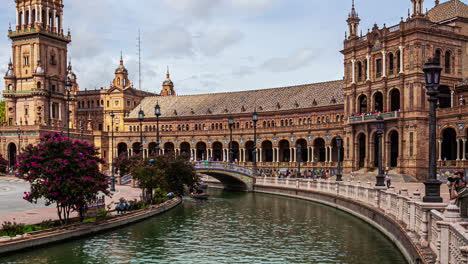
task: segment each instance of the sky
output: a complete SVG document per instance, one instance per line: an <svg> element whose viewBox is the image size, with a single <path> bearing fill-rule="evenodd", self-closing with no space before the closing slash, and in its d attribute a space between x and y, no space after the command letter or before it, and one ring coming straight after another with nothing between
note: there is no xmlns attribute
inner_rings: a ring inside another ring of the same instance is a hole
<svg viewBox="0 0 468 264"><path fill-rule="evenodd" d="M344 35L347 28L346 20L351 9L351 0L130 0L64 0L64 28L70 28L72 36L69 53L81 90L108 87L113 78L122 50L124 62L134 86L138 89L138 56L137 41L139 29L141 33L142 90L159 93L168 66L178 95L224 92L280 87L343 79L343 57L340 52L343 46ZM385 23L389 26L397 24L402 16L406 17L412 0L356 0L356 8L361 19L361 28L364 33L376 23L381 27ZM7 36L8 23L16 24L14 0L1 0L0 21L3 32L0 36L0 75L5 73L11 52L11 43ZM432 8L435 1L427 0L425 8ZM0 84L0 91L4 88L3 80Z"/></svg>

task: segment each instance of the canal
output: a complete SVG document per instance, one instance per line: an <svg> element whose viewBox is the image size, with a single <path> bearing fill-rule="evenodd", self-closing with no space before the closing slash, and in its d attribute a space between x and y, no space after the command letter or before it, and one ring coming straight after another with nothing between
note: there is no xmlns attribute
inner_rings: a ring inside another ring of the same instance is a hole
<svg viewBox="0 0 468 264"><path fill-rule="evenodd" d="M186 198L182 205L162 215L116 230L77 240L40 248L0 258L0 263L18 264L23 263L46 264L145 263L172 264L267 263L278 264L301 263L321 263L392 264L407 263L397 248L382 234L361 220L336 209L307 201L263 194L226 192L220 190L210 189L211 198L205 202Z"/></svg>

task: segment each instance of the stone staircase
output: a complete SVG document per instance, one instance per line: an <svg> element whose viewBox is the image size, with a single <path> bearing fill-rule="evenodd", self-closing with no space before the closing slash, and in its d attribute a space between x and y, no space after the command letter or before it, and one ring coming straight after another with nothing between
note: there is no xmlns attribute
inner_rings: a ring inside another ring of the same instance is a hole
<svg viewBox="0 0 468 264"><path fill-rule="evenodd" d="M343 180L346 181L351 180L357 182L355 181L359 181L362 183L371 182L375 182L376 177L378 173L378 169L374 169L373 171L369 171L365 169L360 169L362 170L355 171L351 173L347 173L343 174ZM419 182L417 179L410 175L396 173L396 170L390 170L389 173L392 177L392 183L415 183Z"/></svg>

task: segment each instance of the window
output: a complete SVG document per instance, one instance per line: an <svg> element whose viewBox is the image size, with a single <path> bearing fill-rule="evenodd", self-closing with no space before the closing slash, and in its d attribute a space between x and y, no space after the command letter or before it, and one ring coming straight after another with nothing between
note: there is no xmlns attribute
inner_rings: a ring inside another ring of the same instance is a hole
<svg viewBox="0 0 468 264"><path fill-rule="evenodd" d="M12 90L12 84L9 84L8 86L8 90Z"/></svg>
<svg viewBox="0 0 468 264"><path fill-rule="evenodd" d="M357 64L358 82L359 80L359 82L362 81L362 63L359 61Z"/></svg>
<svg viewBox="0 0 468 264"><path fill-rule="evenodd" d="M413 156L414 149L413 144L414 146L414 133L412 132L410 132L409 138L410 136L409 142L410 140L409 147L410 147L409 151L409 155L412 156Z"/></svg>
<svg viewBox="0 0 468 264"><path fill-rule="evenodd" d="M117 78L117 85L120 85L120 78Z"/></svg>
<svg viewBox="0 0 468 264"><path fill-rule="evenodd" d="M56 58L55 54L52 54L50 57L50 64L52 65L56 65L57 63L56 62Z"/></svg>
<svg viewBox="0 0 468 264"><path fill-rule="evenodd" d="M103 130L103 125L102 124L98 124L98 130L101 131Z"/></svg>
<svg viewBox="0 0 468 264"><path fill-rule="evenodd" d="M110 103L111 102L107 101L107 107L110 107Z"/></svg>
<svg viewBox="0 0 468 264"><path fill-rule="evenodd" d="M397 71L398 73L401 72L401 55L400 51L397 51L396 53L397 67Z"/></svg>
<svg viewBox="0 0 468 264"><path fill-rule="evenodd" d="M394 57L393 53L390 53L388 57L389 61L389 75L395 74L394 73Z"/></svg>
<svg viewBox="0 0 468 264"><path fill-rule="evenodd" d="M41 82L37 82L37 89L41 89Z"/></svg>
<svg viewBox="0 0 468 264"><path fill-rule="evenodd" d="M435 55L434 56L435 62L439 62L440 64L441 60L441 49L440 51L439 49L435 51Z"/></svg>
<svg viewBox="0 0 468 264"><path fill-rule="evenodd" d="M451 54L448 50L445 54L445 73L450 74L451 72Z"/></svg>
<svg viewBox="0 0 468 264"><path fill-rule="evenodd" d="M117 132L119 131L119 127L117 125L115 128L116 133Z"/></svg>
<svg viewBox="0 0 468 264"><path fill-rule="evenodd" d="M25 66L29 66L29 56L24 56L23 60L24 59L23 65Z"/></svg>
<svg viewBox="0 0 468 264"><path fill-rule="evenodd" d="M409 107L411 111L413 108L414 102L413 104L414 98L414 85L412 82L409 87L410 98L409 99Z"/></svg>
<svg viewBox="0 0 468 264"><path fill-rule="evenodd" d="M382 73L382 59L377 59L376 62L376 77L379 78L381 77Z"/></svg>
<svg viewBox="0 0 468 264"><path fill-rule="evenodd" d="M115 106L118 106L119 104L119 100L115 100Z"/></svg>
<svg viewBox="0 0 468 264"><path fill-rule="evenodd" d="M127 100L127 106L131 107L130 106L130 102L131 101Z"/></svg>

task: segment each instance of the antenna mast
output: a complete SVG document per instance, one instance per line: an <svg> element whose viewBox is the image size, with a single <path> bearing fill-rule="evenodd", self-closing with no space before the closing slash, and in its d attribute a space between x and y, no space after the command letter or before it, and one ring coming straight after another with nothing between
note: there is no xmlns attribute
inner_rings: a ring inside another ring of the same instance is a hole
<svg viewBox="0 0 468 264"><path fill-rule="evenodd" d="M142 87L141 70L141 33L139 28L138 33L138 40L137 38L138 43L137 48L138 46L138 55L139 63L138 61L139 73L139 89L142 90L143 90Z"/></svg>

